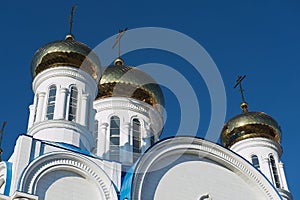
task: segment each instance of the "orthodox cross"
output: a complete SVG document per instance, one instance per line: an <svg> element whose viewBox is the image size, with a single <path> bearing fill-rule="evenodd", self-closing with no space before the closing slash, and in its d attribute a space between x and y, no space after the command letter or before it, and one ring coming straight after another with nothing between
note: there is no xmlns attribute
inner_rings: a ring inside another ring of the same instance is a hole
<svg viewBox="0 0 300 200"><path fill-rule="evenodd" d="M72 35L73 20L73 18L74 12L77 7L77 5L74 5L71 10L69 18L69 22L70 26L69 34Z"/></svg>
<svg viewBox="0 0 300 200"><path fill-rule="evenodd" d="M246 76L246 75L242 76L238 76L238 80L237 78L236 83L234 87L235 88L237 88L239 85L239 89L241 96L242 100L241 107L243 111L244 112L248 112L248 105L245 101L244 92L242 85L242 82Z"/></svg>
<svg viewBox="0 0 300 200"><path fill-rule="evenodd" d="M6 125L6 121L4 121L2 125L2 127L0 131L0 161L2 161L1 155L3 150L2 151L1 145L4 131L4 129Z"/></svg>
<svg viewBox="0 0 300 200"><path fill-rule="evenodd" d="M235 89L238 85L239 86L239 90L241 94L242 100L242 102L245 102L244 93L244 91L242 87L242 83L243 79L247 76L245 75L243 76L238 76L238 80L237 78L236 83L234 87Z"/></svg>
<svg viewBox="0 0 300 200"><path fill-rule="evenodd" d="M119 30L118 37L117 35L116 41L112 47L113 49L117 44L118 46L118 58L120 58L120 42L122 37L128 29L129 28L126 28L122 30Z"/></svg>

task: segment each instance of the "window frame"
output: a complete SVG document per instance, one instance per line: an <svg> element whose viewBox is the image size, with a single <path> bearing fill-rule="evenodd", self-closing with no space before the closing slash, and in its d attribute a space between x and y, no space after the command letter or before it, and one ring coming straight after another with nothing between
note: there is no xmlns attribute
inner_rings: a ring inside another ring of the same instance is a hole
<svg viewBox="0 0 300 200"><path fill-rule="evenodd" d="M111 160L114 160L119 161L120 159L120 136L121 128L120 130L121 122L120 117L116 116L118 115L114 115L110 117L109 130L109 141L110 139L109 146L109 152L110 152L109 156Z"/></svg>
<svg viewBox="0 0 300 200"><path fill-rule="evenodd" d="M54 118L55 107L57 94L57 87L54 83L53 85L49 86L48 91L47 102L46 115L46 119L49 120L53 120Z"/></svg>
<svg viewBox="0 0 300 200"><path fill-rule="evenodd" d="M77 119L78 105L79 93L77 87L75 85L71 85L69 88L68 105L68 109L66 113L66 119L69 121L74 121L74 123ZM76 96L73 97L74 91L76 92Z"/></svg>
<svg viewBox="0 0 300 200"><path fill-rule="evenodd" d="M260 164L258 156L256 154L252 154L251 156L251 160L252 164L255 168L260 169Z"/></svg>
<svg viewBox="0 0 300 200"><path fill-rule="evenodd" d="M133 161L136 161L139 157L142 152L142 136L141 125L141 121L137 118L133 118L132 121L132 145L133 157ZM138 128L135 128L136 127Z"/></svg>
<svg viewBox="0 0 300 200"><path fill-rule="evenodd" d="M276 187L277 188L281 188L281 184L279 175L278 170L276 164L275 158L274 158L273 154L269 154L269 162L272 176L273 176L274 183Z"/></svg>

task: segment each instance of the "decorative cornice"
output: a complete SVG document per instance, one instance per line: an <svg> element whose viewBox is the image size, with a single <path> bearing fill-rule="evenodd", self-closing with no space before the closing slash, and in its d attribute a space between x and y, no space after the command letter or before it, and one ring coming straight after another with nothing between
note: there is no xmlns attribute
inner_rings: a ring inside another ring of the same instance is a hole
<svg viewBox="0 0 300 200"><path fill-rule="evenodd" d="M145 116L151 119L152 123L153 124L160 129L164 126L163 117L155 108L148 104L144 102L130 98L124 97L107 97L109 98L101 99L94 101L94 109L96 109L97 113L104 111L117 109L115 110L123 110L127 111L130 110Z"/></svg>
<svg viewBox="0 0 300 200"><path fill-rule="evenodd" d="M72 121L64 120L65 119L59 120L47 120L35 123L28 131L27 134L33 136L39 132L47 129L56 128L63 128L67 129L80 133L87 141L91 143L90 145L92 145L92 135L89 131L88 128L77 123Z"/></svg>
<svg viewBox="0 0 300 200"><path fill-rule="evenodd" d="M87 83L91 86L92 91L95 91L95 96L97 92L97 84L95 80L87 73L84 71L83 70L67 66L59 66L61 67L50 68L43 71L38 74L34 79L32 85L33 91L36 91L37 88L41 83L50 78L57 77L61 77L63 78L68 77L76 79L79 81Z"/></svg>
<svg viewBox="0 0 300 200"><path fill-rule="evenodd" d="M232 151L237 152L243 149L253 147L265 147L270 148L277 152L280 158L282 154L282 149L281 145L280 145L276 142L270 139L264 138L249 138L244 140L243 140L236 143L230 148Z"/></svg>

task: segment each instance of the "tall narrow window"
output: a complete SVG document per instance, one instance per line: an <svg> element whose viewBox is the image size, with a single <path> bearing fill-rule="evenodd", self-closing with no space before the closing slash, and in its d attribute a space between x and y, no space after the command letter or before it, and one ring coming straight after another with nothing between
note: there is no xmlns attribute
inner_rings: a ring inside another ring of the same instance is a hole
<svg viewBox="0 0 300 200"><path fill-rule="evenodd" d="M35 123L36 119L37 113L39 98L38 93L36 96L35 108L34 112L34 116L33 120Z"/></svg>
<svg viewBox="0 0 300 200"><path fill-rule="evenodd" d="M70 89L69 104L68 120L71 121L75 121L76 119L77 104L78 98L77 100L78 96L78 91L76 87L74 86L73 85Z"/></svg>
<svg viewBox="0 0 300 200"><path fill-rule="evenodd" d="M274 155L270 155L269 157L271 166L272 173L274 178L275 184L277 188L280 188L280 182L277 169L275 160L273 156Z"/></svg>
<svg viewBox="0 0 300 200"><path fill-rule="evenodd" d="M139 120L135 118L134 120L133 118L133 157L134 155L133 160L136 161L140 155L141 151L141 125Z"/></svg>
<svg viewBox="0 0 300 200"><path fill-rule="evenodd" d="M257 155L252 155L251 157L253 166L257 168L258 170L260 168L259 161Z"/></svg>
<svg viewBox="0 0 300 200"><path fill-rule="evenodd" d="M119 153L120 135L120 118L116 116L112 116L110 120L110 159L113 160L119 161Z"/></svg>
<svg viewBox="0 0 300 200"><path fill-rule="evenodd" d="M53 119L54 115L55 104L56 94L56 87L57 86L53 85L51 87L50 85L48 97L47 112L46 116L48 120L49 120Z"/></svg>

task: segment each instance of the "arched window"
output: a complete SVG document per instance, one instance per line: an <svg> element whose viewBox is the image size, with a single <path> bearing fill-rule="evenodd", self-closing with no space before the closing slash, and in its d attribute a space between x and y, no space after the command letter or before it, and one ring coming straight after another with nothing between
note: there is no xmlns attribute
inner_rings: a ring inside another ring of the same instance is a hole
<svg viewBox="0 0 300 200"><path fill-rule="evenodd" d="M251 157L253 166L257 168L258 170L260 168L259 161L257 155L252 155Z"/></svg>
<svg viewBox="0 0 300 200"><path fill-rule="evenodd" d="M48 97L47 110L46 118L49 120L53 119L54 115L55 104L56 94L56 87L57 86L53 85L51 87L50 85Z"/></svg>
<svg viewBox="0 0 300 200"><path fill-rule="evenodd" d="M69 103L68 120L71 121L75 121L76 119L77 104L78 100L78 91L76 87L74 86L73 85L70 89Z"/></svg>
<svg viewBox="0 0 300 200"><path fill-rule="evenodd" d="M133 120L133 157L135 162L140 155L141 151L141 126L140 121L136 118L134 119Z"/></svg>
<svg viewBox="0 0 300 200"><path fill-rule="evenodd" d="M279 188L280 188L280 182L277 169L275 160L273 156L274 155L270 155L269 157L271 166L271 169L275 183L276 187Z"/></svg>
<svg viewBox="0 0 300 200"><path fill-rule="evenodd" d="M116 116L112 116L110 119L110 158L111 160L115 160L119 161L119 153L120 135L120 118Z"/></svg>

